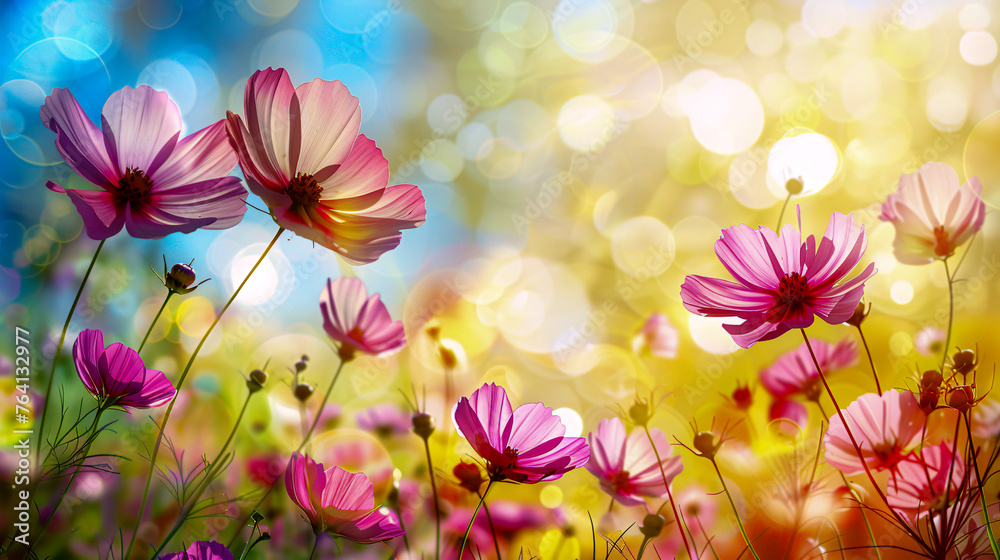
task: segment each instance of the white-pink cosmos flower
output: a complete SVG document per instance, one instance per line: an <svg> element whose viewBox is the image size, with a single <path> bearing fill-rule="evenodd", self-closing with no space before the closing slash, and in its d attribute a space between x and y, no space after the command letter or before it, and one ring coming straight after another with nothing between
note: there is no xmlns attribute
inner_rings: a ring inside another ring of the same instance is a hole
<svg viewBox="0 0 1000 560"><path fill-rule="evenodd" d="M591 450L590 459L586 466L587 470L598 478L601 488L619 502L626 505L642 505L644 496L661 497L667 493L664 476L670 481L683 470L680 456L672 456L669 441L660 429L650 428L650 434L656 447L652 446L644 430L638 429L627 435L622 421L616 417L600 421L597 431L589 433L588 440Z"/></svg>
<svg viewBox="0 0 1000 560"><path fill-rule="evenodd" d="M888 390L881 395L871 393L863 395L842 411L850 430L862 452L860 458L838 413L834 413L829 420L829 428L824 438L825 458L827 463L847 475L859 474L865 471L865 465L872 470L892 470L920 443L927 416L922 410L916 397L909 391Z"/></svg>
<svg viewBox="0 0 1000 560"><path fill-rule="evenodd" d="M901 176L896 193L890 194L882 205L880 219L892 223L896 232L894 247L896 259L905 264L919 265L950 257L958 247L967 241L982 227L985 214L985 204L981 197L981 187L978 177L972 177L963 185L953 167L943 163L929 161L915 173Z"/></svg>
<svg viewBox="0 0 1000 560"><path fill-rule="evenodd" d="M351 264L363 264L373 262L400 243L402 229L415 228L425 222L424 199L418 186L406 184L388 186L389 174L388 162L374 141L359 133L361 120L360 103L341 82L316 79L294 88L285 69L268 69L256 71L246 84L243 116L228 112L227 132L251 191L262 198L280 226L335 251Z"/></svg>

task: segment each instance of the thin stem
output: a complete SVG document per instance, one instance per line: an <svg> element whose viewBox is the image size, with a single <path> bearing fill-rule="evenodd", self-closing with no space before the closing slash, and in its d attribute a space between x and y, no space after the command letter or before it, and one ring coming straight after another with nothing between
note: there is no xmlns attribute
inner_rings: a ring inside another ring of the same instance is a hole
<svg viewBox="0 0 1000 560"><path fill-rule="evenodd" d="M154 471L157 455L172 411L184 382L191 368L201 349L213 331L242 289L276 243L284 231L284 227L279 227L277 232L243 280L235 290L232 295L206 331L191 355L176 385L176 394L169 404L161 422L154 445L150 452L150 463L146 478L143 495L133 528L129 545L123 558L130 558L144 514Z"/></svg>
<svg viewBox="0 0 1000 560"><path fill-rule="evenodd" d="M347 360L342 359L328 388L311 427L306 434L300 444L293 453L298 453L303 449L311 436L317 425L322 412L330 396ZM251 513L257 510L270 494L274 487L272 484L265 492L255 505L250 509ZM238 529L226 546L231 547L240 534ZM245 526L249 517L243 519L236 525L239 529ZM283 469L282 477L285 471ZM287 470L287 463L285 468Z"/></svg>
<svg viewBox="0 0 1000 560"><path fill-rule="evenodd" d="M425 451L427 460L429 475L434 500L435 518L435 534L436 538L435 543L435 559L438 560L440 557L440 509L436 484L435 476L429 444L429 438L422 438L424 443Z"/></svg>
<svg viewBox="0 0 1000 560"><path fill-rule="evenodd" d="M93 256L79 287L72 305L64 323L56 350L53 356L49 375L43 401L38 432L41 440L44 441L44 430L47 410L50 398L55 376L56 365L65 341L66 335L77 306L93 269L106 240L102 240L99 244ZM42 445L38 445L36 452L35 464L41 467L39 460Z"/></svg>
<svg viewBox="0 0 1000 560"><path fill-rule="evenodd" d="M639 548L636 558L636 560L641 560L645 549L651 539L647 536L644 536L643 540Z"/></svg>
<svg viewBox="0 0 1000 560"><path fill-rule="evenodd" d="M181 511L173 527L153 554L153 558L157 558L159 554L169 543L172 538L187 520L201 495L212 481L219 473L218 469L223 456L236 434L247 409L251 398L254 392L250 392L244 401L238 416L231 431L214 460L210 462L204 478L199 483L189 498L189 505Z"/></svg>
<svg viewBox="0 0 1000 560"><path fill-rule="evenodd" d="M655 455L665 486L674 517L678 520L681 535L685 550L691 559L697 558L697 550L692 548L692 546L687 539L686 531L690 532L682 516L680 515L673 497L671 488L663 467L660 456L647 425L642 425ZM690 539L694 540L693 533ZM693 549L696 554L691 554ZM612 506L614 502L612 499Z"/></svg>
<svg viewBox="0 0 1000 560"><path fill-rule="evenodd" d="M321 402L311 425L305 434L301 443L294 453L300 452L306 445L317 426L334 387L344 367L348 360L342 359Z"/></svg>
<svg viewBox="0 0 1000 560"><path fill-rule="evenodd" d="M954 307L953 278L951 274L947 259L941 261L944 266L946 275L948 282L949 304L949 318L942 358L940 370L943 376L952 332L954 313Z"/></svg>
<svg viewBox="0 0 1000 560"><path fill-rule="evenodd" d="M314 535L315 537L314 542L309 555L308 560L312 560L315 556L318 546L319 540L321 533L317 531Z"/></svg>
<svg viewBox="0 0 1000 560"><path fill-rule="evenodd" d="M791 199L793 195L790 192L785 199L779 214L777 225L775 230L776 232L780 231L783 219L783 216Z"/></svg>
<svg viewBox="0 0 1000 560"><path fill-rule="evenodd" d="M501 554L495 529L490 511L487 504L483 503L483 508L486 514L489 526L493 540L497 560L501 560ZM481 499L484 499L484 496L480 496Z"/></svg>
<svg viewBox="0 0 1000 560"><path fill-rule="evenodd" d="M825 390L830 398L838 416L844 427L866 474L873 487L883 503L888 504L887 498L875 479L865 459L861 448L852 432L841 408L835 397L812 347L804 328L800 330L806 345ZM894 509L890 507L889 510L904 530L918 543L922 544L921 540Z"/></svg>
<svg viewBox="0 0 1000 560"><path fill-rule="evenodd" d="M481 495L479 503L474 511L464 535L459 552L458 560L461 560L468 541L468 538L477 515L480 509L483 505L486 497L494 481L491 479L482 495Z"/></svg>
<svg viewBox="0 0 1000 560"><path fill-rule="evenodd" d="M97 435L96 431L99 425L99 420L105 409L104 407L98 407L95 416L94 421L88 432L88 440L81 454L80 463L74 471L65 487L61 491L57 500L48 517L42 524L34 539L27 549L28 557L31 557L31 552L33 548L37 543L56 514L60 505L69 491L77 475L82 471L90 449L96 439Z"/></svg>
<svg viewBox="0 0 1000 560"><path fill-rule="evenodd" d="M858 332L864 347L872 370L873 376L878 394L881 395L882 391L878 375L869 346L860 324L858 324L857 327Z"/></svg>
<svg viewBox="0 0 1000 560"><path fill-rule="evenodd" d="M861 505L862 501L859 495L849 483L846 477L842 472L838 471L846 487L858 503L860 512L870 538L872 545L876 552L877 559L881 560L881 556L875 535L868 519L865 513L864 509Z"/></svg>
<svg viewBox="0 0 1000 560"><path fill-rule="evenodd" d="M760 560L760 558L753 547L752 543L747 534L741 520L739 512L734 501L723 476L720 471L714 457L711 461L714 468L722 485L736 518L739 529L748 548L755 559Z"/></svg>
<svg viewBox="0 0 1000 560"><path fill-rule="evenodd" d="M408 554L410 551L410 546L406 527L401 506L398 499L398 488L397 491L397 498L395 501L395 511L399 521L405 548Z"/></svg>
<svg viewBox="0 0 1000 560"><path fill-rule="evenodd" d="M244 560L249 550L251 542L253 541L254 534L258 528L259 522L255 521L251 531L250 537L246 543L242 552L238 560Z"/></svg>
<svg viewBox="0 0 1000 560"><path fill-rule="evenodd" d="M978 465L977 454L973 448L971 461L976 476L983 516L992 551L995 559L1000 560L1000 548L996 540L992 529L988 511L988 505L984 494L983 483ZM961 415L964 418L970 443L971 443L971 427L967 413Z"/></svg>
<svg viewBox="0 0 1000 560"><path fill-rule="evenodd" d="M161 306L152 320L137 350L137 353L141 353L153 329L171 297L176 293L172 290L168 290L166 297L165 297Z"/></svg>

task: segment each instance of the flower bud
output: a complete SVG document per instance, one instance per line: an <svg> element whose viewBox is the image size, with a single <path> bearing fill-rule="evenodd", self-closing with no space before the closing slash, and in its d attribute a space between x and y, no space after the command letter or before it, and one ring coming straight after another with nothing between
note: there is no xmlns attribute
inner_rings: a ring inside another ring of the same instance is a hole
<svg viewBox="0 0 1000 560"><path fill-rule="evenodd" d="M303 360L302 360L300 361L299 361L294 364L294 368L296 373L302 373L307 367L307 362Z"/></svg>
<svg viewBox="0 0 1000 560"><path fill-rule="evenodd" d="M869 314L870 312L863 302L859 302L850 318L844 323L859 328Z"/></svg>
<svg viewBox="0 0 1000 560"><path fill-rule="evenodd" d="M975 352L969 349L965 349L955 353L952 358L952 366L955 372L965 375L971 372L977 366L977 358Z"/></svg>
<svg viewBox="0 0 1000 560"><path fill-rule="evenodd" d="M461 460L453 469L453 474L458 480L461 487L476 495L485 481L480 470L479 466L474 463L469 463Z"/></svg>
<svg viewBox="0 0 1000 560"><path fill-rule="evenodd" d="M164 275L161 280L166 288L175 293L186 294L196 289L198 285L191 285L195 282L196 276L195 272L190 264L180 263L173 265L169 271L166 270L166 263L164 258Z"/></svg>
<svg viewBox="0 0 1000 560"><path fill-rule="evenodd" d="M937 388L932 390L925 390L920 392L918 396L918 405L925 414L929 414L937 408L940 398L940 392Z"/></svg>
<svg viewBox="0 0 1000 560"><path fill-rule="evenodd" d="M720 448L722 442L718 441L714 433L706 431L696 433L693 442L693 447L704 457L710 459L714 459Z"/></svg>
<svg viewBox="0 0 1000 560"><path fill-rule="evenodd" d="M791 195L795 195L800 194L803 190L804 184L801 178L791 178L786 181L785 187L787 192Z"/></svg>
<svg viewBox="0 0 1000 560"><path fill-rule="evenodd" d="M296 385L294 389L294 394L297 399L304 402L310 398L314 392L313 386L307 383L301 383Z"/></svg>
<svg viewBox="0 0 1000 560"><path fill-rule="evenodd" d="M633 423L639 426L645 426L649 421L652 415L647 402L638 398L628 409L628 416Z"/></svg>
<svg viewBox="0 0 1000 560"><path fill-rule="evenodd" d="M435 319L431 319L424 328L425 331L431 339L436 340L439 338L441 330L441 326L439 322Z"/></svg>
<svg viewBox="0 0 1000 560"><path fill-rule="evenodd" d="M740 385L738 384L731 397L732 402L737 409L745 411L752 407L753 401L753 395L749 385Z"/></svg>
<svg viewBox="0 0 1000 560"><path fill-rule="evenodd" d="M442 363L446 368L453 369L458 366L458 359L455 352L451 349L443 345L439 344L438 349L439 355Z"/></svg>
<svg viewBox="0 0 1000 560"><path fill-rule="evenodd" d="M924 391L934 391L938 390L943 382L943 376L938 370L926 370L921 375L919 382L920 388Z"/></svg>
<svg viewBox="0 0 1000 560"><path fill-rule="evenodd" d="M970 385L960 385L949 389L947 396L947 402L948 406L957 410L963 413L968 411L975 403L975 389Z"/></svg>
<svg viewBox="0 0 1000 560"><path fill-rule="evenodd" d="M426 440L432 435L436 427L434 417L424 412L417 412L412 417L412 422L414 433Z"/></svg>
<svg viewBox="0 0 1000 560"><path fill-rule="evenodd" d="M810 401L818 402L823 393L822 386L822 382L817 378L812 378L807 381L803 387L803 395Z"/></svg>
<svg viewBox="0 0 1000 560"><path fill-rule="evenodd" d="M256 369L251 372L247 381L247 387L252 393L263 389L267 382L269 377L267 373L260 369Z"/></svg>
<svg viewBox="0 0 1000 560"><path fill-rule="evenodd" d="M650 513L645 516L640 527L640 531L643 536L648 539L652 539L659 536L665 524L665 519L660 515Z"/></svg>

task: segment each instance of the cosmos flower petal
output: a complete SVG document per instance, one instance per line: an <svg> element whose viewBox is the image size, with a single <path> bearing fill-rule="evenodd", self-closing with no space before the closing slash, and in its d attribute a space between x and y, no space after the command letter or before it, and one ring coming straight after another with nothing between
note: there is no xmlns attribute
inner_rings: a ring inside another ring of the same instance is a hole
<svg viewBox="0 0 1000 560"><path fill-rule="evenodd" d="M311 174L321 183L328 177L334 174L352 151L352 147L357 139L361 121L360 103L340 81L325 81L318 78L296 87L290 108L291 132L290 164L297 172ZM297 144L295 138L301 139Z"/></svg>
<svg viewBox="0 0 1000 560"><path fill-rule="evenodd" d="M140 169L152 177L169 157L179 137L182 125L180 111L166 92L158 91L146 85L141 85L137 88L126 87L112 94L106 102L102 111L103 134L107 151L119 174L124 174L128 168Z"/></svg>
<svg viewBox="0 0 1000 560"><path fill-rule="evenodd" d="M88 237L95 240L104 240L120 232L125 223L125 215L121 206L117 204L114 196L109 192L102 190L82 190L66 189L49 181L47 185L53 191L67 194L73 203L84 222L84 227Z"/></svg>
<svg viewBox="0 0 1000 560"><path fill-rule="evenodd" d="M226 120L221 120L213 124L185 137L178 142L163 165L149 176L153 178L155 192L160 193L174 187L210 181L225 177L231 173L238 163L238 157L229 142L226 132Z"/></svg>
<svg viewBox="0 0 1000 560"><path fill-rule="evenodd" d="M54 88L51 94L46 97L39 113L44 126L57 133L56 146L60 154L72 170L91 183L103 187L108 187L117 184L119 175L105 147L103 134L86 115L70 91L66 89Z"/></svg>

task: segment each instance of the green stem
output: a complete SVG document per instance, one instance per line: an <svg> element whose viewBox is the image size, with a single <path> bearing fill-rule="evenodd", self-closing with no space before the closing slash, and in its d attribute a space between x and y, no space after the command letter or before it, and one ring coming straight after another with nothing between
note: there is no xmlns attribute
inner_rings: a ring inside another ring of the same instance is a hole
<svg viewBox="0 0 1000 560"><path fill-rule="evenodd" d="M244 560L249 550L251 542L253 541L254 534L258 528L259 522L255 521L252 528L250 537L246 543L242 552L238 560Z"/></svg>
<svg viewBox="0 0 1000 560"><path fill-rule="evenodd" d="M857 328L868 358L872 371L878 394L881 395L882 391L878 375L869 346L860 324L858 324Z"/></svg>
<svg viewBox="0 0 1000 560"><path fill-rule="evenodd" d="M55 376L56 365L65 341L66 335L77 306L93 269L106 240L102 240L99 244L95 252L79 287L72 305L64 323L56 350L53 356L49 375L43 401L38 433L41 441L44 441L44 430L47 410L49 403ZM35 465L41 466L39 461L42 445L37 445L36 452Z"/></svg>
<svg viewBox="0 0 1000 560"><path fill-rule="evenodd" d="M123 558L130 558L145 511L158 453L170 416L184 382L191 368L201 349L225 313L235 300L241 290L278 240L284 231L284 227L279 227L277 232L246 276L236 289L201 339L189 359L176 385L176 394L169 404L160 425L155 443L150 452L150 463L146 478L143 495L133 528L128 548Z"/></svg>
<svg viewBox="0 0 1000 560"><path fill-rule="evenodd" d="M90 449L97 437L96 431L99 425L99 420L105 409L104 407L98 407L96 412L94 421L91 427L88 431L88 441L82 451L79 464L70 477L69 481L60 493L58 498L47 519L43 522L34 539L27 549L27 556L31 558L31 552L33 548L37 543L56 514L60 505L69 491L76 477L83 468Z"/></svg>
<svg viewBox="0 0 1000 560"><path fill-rule="evenodd" d="M297 448L293 453L298 453L304 448L316 427L323 410L330 396L347 360L342 359L330 384L322 401L312 425ZM272 484L265 492L255 505L250 509L251 513L257 510L270 494L274 487ZM230 548L239 536L239 529L233 536L227 545ZM250 518L248 517L240 522L237 527L242 528ZM287 469L287 463L285 468Z"/></svg>
<svg viewBox="0 0 1000 560"><path fill-rule="evenodd" d="M309 555L308 560L313 560L314 557L318 548L318 543L320 538L321 532L315 532L314 535L315 537L313 545Z"/></svg>
<svg viewBox="0 0 1000 560"><path fill-rule="evenodd" d="M841 472L838 471L845 485L858 503L860 512L870 538L872 545L876 552L877 560L881 560L881 556L877 541L870 523L861 504L862 502L860 497L856 491L851 486L845 475Z"/></svg>
<svg viewBox="0 0 1000 560"><path fill-rule="evenodd" d="M158 321L169 300L175 292L172 290L168 290L167 295L164 299L161 306L152 320L137 350L137 353L141 353L154 327Z"/></svg>
<svg viewBox="0 0 1000 560"><path fill-rule="evenodd" d="M978 465L977 454L973 448L971 462L974 468L978 485L980 501L983 512L983 517L992 551L995 559L1000 560L1000 547L997 542L992 529L988 511L988 505L984 494L983 483ZM969 421L968 413L962 415L966 424L968 436L971 444L971 425Z"/></svg>
<svg viewBox="0 0 1000 560"><path fill-rule="evenodd" d="M723 476L720 471L714 457L711 461L721 483L734 513L741 534L748 548L755 559L760 560L760 558L753 547L752 543L747 534L741 520L739 512L733 499Z"/></svg>
<svg viewBox="0 0 1000 560"><path fill-rule="evenodd" d="M777 225L775 231L776 233L780 231L783 219L783 216L792 197L792 195L790 192L785 199L779 214Z"/></svg>
<svg viewBox="0 0 1000 560"><path fill-rule="evenodd" d="M641 560L645 549L651 539L647 536L644 536L643 540L639 548L636 558L636 560Z"/></svg>
<svg viewBox="0 0 1000 560"><path fill-rule="evenodd" d="M949 348L952 332L954 313L953 278L946 258L942 262L944 266L948 282L949 304L949 318L942 358L941 363L941 374L943 375Z"/></svg>
<svg viewBox="0 0 1000 560"><path fill-rule="evenodd" d="M163 541L155 550L152 558L155 560L168 544L173 537L181 528L197 503L201 495L212 481L219 473L218 468L225 452L233 440L247 409L251 398L254 392L250 392L244 402L232 429L223 445L214 460L208 464L204 479L200 481L194 492L189 499L189 505L181 511L173 527Z"/></svg>
<svg viewBox="0 0 1000 560"><path fill-rule="evenodd" d="M491 479L481 497L479 503L474 511L464 535L459 552L458 560L461 560L467 544L468 538L477 515L480 509L483 505L486 497L494 481Z"/></svg>
<svg viewBox="0 0 1000 560"><path fill-rule="evenodd" d="M493 540L497 560L501 560L501 554L496 533L491 514L489 508L487 504L483 503L483 508L487 517L488 523L491 533ZM479 496L483 499L484 499L484 496ZM555 557L558 559L558 556Z"/></svg>
<svg viewBox="0 0 1000 560"><path fill-rule="evenodd" d="M429 444L429 438L423 438L428 466L429 476L434 500L435 516L435 534L436 538L435 543L435 560L440 560L440 510L434 470L432 460Z"/></svg>
<svg viewBox="0 0 1000 560"><path fill-rule="evenodd" d="M680 532L686 552L692 560L697 557L697 550L688 542L686 532L690 532L683 517L679 513L674 500L670 484L665 473L659 453L647 425L642 425L655 455L665 486L669 502L671 506L674 517L678 521L680 528ZM691 534L692 544L695 536ZM612 498L612 507L615 501Z"/></svg>

